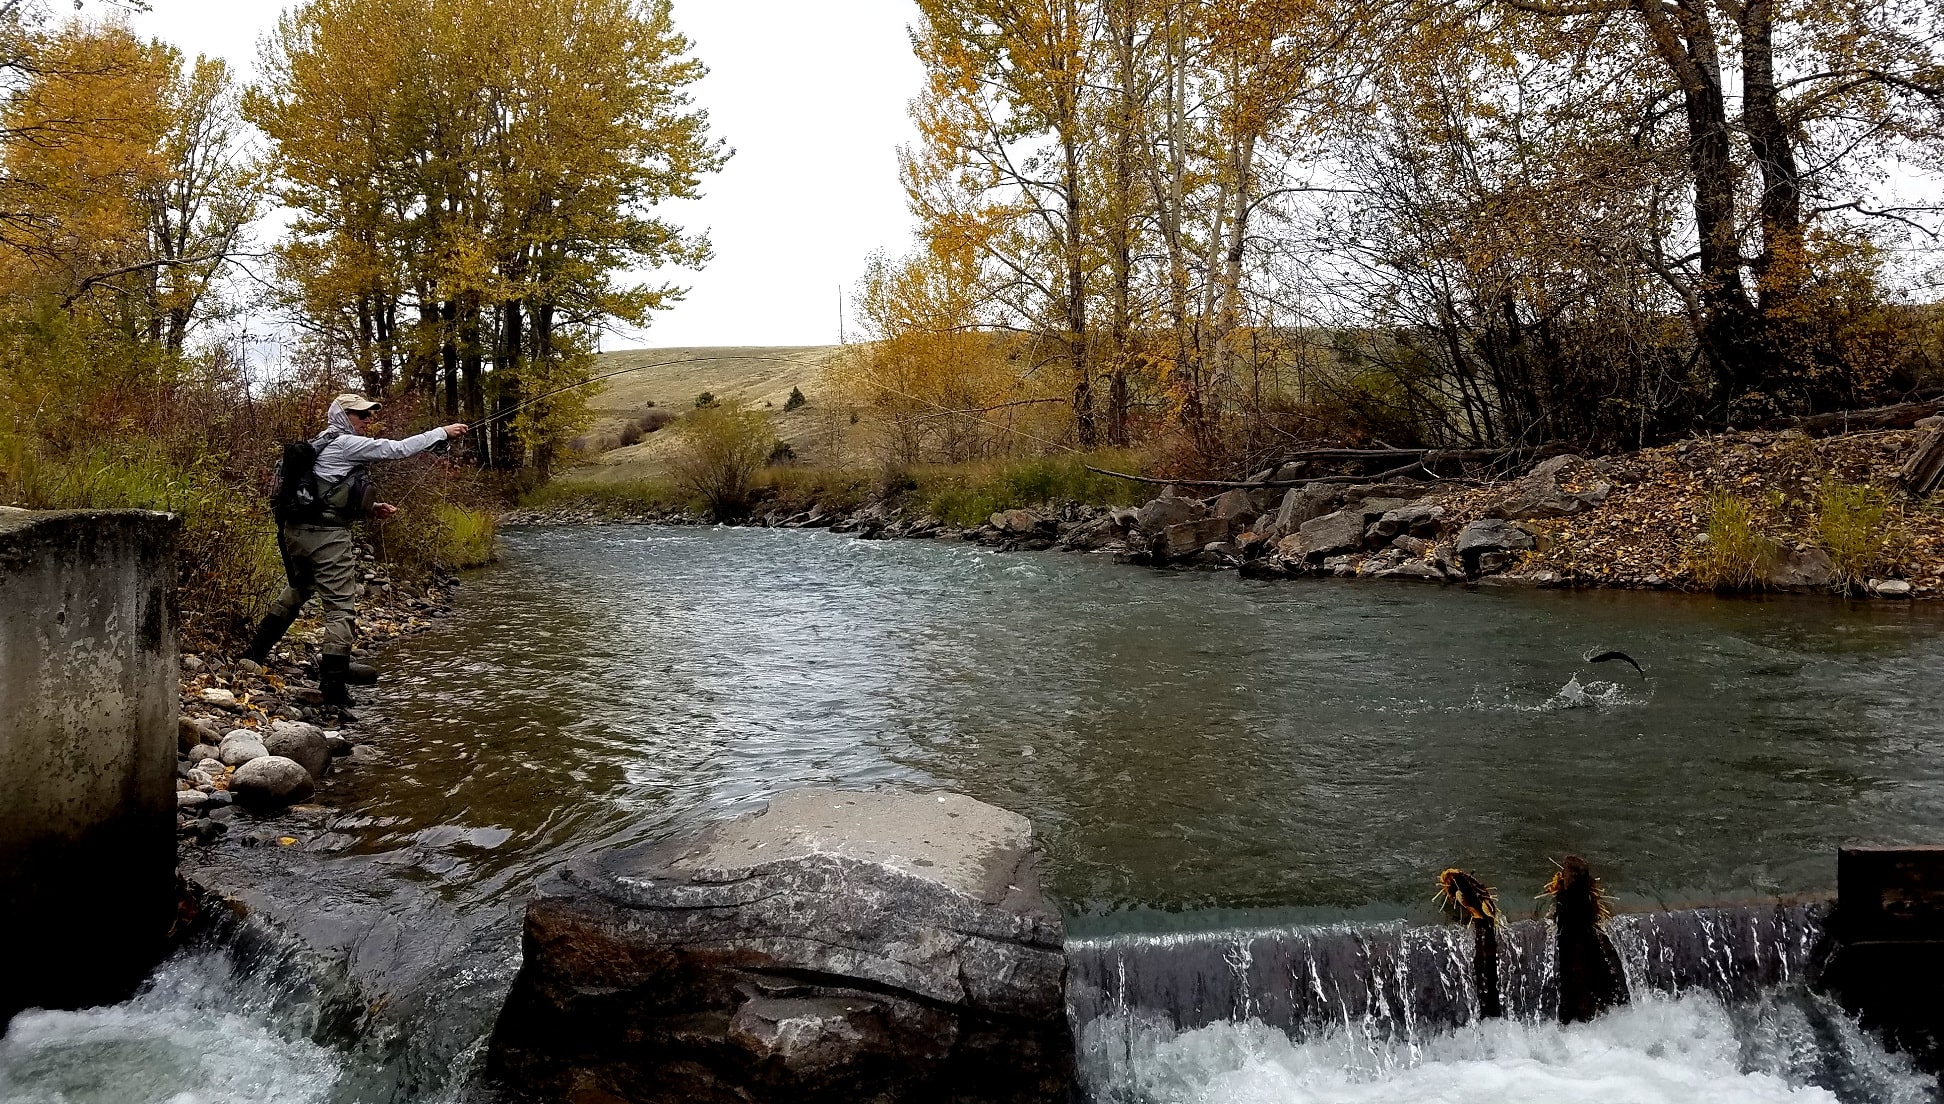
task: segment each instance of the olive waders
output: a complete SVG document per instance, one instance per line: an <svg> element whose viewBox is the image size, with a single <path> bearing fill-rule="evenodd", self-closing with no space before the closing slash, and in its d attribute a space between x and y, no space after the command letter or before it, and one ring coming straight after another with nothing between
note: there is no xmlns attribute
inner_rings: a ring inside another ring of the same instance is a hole
<svg viewBox="0 0 1944 1104"><path fill-rule="evenodd" d="M349 656L355 639L355 605L360 589L355 541L348 525L288 525L280 528L279 542L289 582L270 607L245 657L262 664L294 620L303 604L315 593L323 605L324 637L317 677L325 705L344 707L352 704L346 681L375 682L375 672L361 664L354 679Z"/></svg>

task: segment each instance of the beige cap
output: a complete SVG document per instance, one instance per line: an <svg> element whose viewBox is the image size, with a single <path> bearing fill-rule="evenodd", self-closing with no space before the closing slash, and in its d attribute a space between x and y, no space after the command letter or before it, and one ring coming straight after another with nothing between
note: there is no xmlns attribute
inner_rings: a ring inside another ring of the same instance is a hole
<svg viewBox="0 0 1944 1104"><path fill-rule="evenodd" d="M346 411L365 412L377 409L382 405L375 401L369 400L356 393L341 393L333 400L333 404Z"/></svg>

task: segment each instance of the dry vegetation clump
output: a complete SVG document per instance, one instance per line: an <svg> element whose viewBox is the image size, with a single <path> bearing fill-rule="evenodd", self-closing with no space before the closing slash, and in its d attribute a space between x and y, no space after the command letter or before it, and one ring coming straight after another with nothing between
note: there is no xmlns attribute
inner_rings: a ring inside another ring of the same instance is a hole
<svg viewBox="0 0 1944 1104"><path fill-rule="evenodd" d="M1586 585L1753 589L1755 561L1818 547L1828 553L1844 583L1875 577L1906 577L1920 594L1944 593L1944 502L1905 502L1890 490L1894 475L1916 441L1917 431L1889 430L1813 439L1793 431L1737 433L1696 439L1591 462L1588 468L1615 488L1602 505L1572 517L1530 523L1542 533L1540 550L1529 557L1524 571L1552 570L1567 580ZM1478 517L1503 493L1503 485L1451 490L1442 499L1458 526Z"/></svg>

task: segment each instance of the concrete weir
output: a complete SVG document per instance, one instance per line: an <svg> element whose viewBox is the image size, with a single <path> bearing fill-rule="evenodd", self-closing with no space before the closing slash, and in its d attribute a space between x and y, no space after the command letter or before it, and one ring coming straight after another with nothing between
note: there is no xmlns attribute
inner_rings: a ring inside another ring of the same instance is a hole
<svg viewBox="0 0 1944 1104"><path fill-rule="evenodd" d="M0 507L0 780L0 945L10 949L6 983L0 986L0 1023L23 1007L80 1007L120 999L151 969L165 948L174 905L174 765L179 651L173 602L176 518L144 511L37 512Z"/></svg>

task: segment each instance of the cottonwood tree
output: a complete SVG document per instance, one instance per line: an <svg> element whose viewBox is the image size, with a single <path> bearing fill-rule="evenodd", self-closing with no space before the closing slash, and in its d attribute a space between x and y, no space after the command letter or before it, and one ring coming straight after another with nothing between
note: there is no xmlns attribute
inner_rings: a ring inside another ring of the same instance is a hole
<svg viewBox="0 0 1944 1104"><path fill-rule="evenodd" d="M702 176L719 168L727 154L686 90L706 72L675 29L667 0L439 0L409 15L380 0L314 0L285 15L265 57L265 79L248 100L248 113L275 145L282 196L300 215L284 257L294 304L327 344L347 350L372 385L386 388L397 378L456 417L520 411L485 434L482 460L502 466L548 463L554 446L573 431L578 408L573 396L528 403L585 375L594 334L614 320L641 326L682 296L677 285L625 281L624 271L706 263L708 243L653 215L657 203L698 194Z"/></svg>
<svg viewBox="0 0 1944 1104"><path fill-rule="evenodd" d="M1095 129L1090 104L1101 59L1097 10L1090 0L919 0L923 22L913 36L915 49L928 70L928 83L914 106L922 144L904 157L906 187L927 231L945 240L944 252L968 246L991 268L990 292L1014 322L1046 338L1070 376L1074 433L1084 448L1099 441L1090 343L1088 282L1099 263L1086 229L1094 205L1086 164Z"/></svg>
<svg viewBox="0 0 1944 1104"><path fill-rule="evenodd" d="M1552 23L1574 57L1596 67L1604 54L1648 56L1658 63L1663 101L1678 106L1691 199L1693 254L1667 258L1662 275L1694 307L1701 346L1715 377L1717 399L1733 412L1756 416L1773 411L1814 367L1813 356L1779 324L1795 312L1818 271L1816 219L1839 212L1894 219L1918 212L1874 207L1857 187L1889 158L1928 149L1934 154L1944 111L1944 11L1925 0L1844 0L1794 5L1770 0L1500 0L1513 10ZM1665 121L1650 115L1644 127Z"/></svg>
<svg viewBox="0 0 1944 1104"><path fill-rule="evenodd" d="M72 20L26 40L23 66L28 75L8 100L4 118L5 179L0 181L0 207L6 211L0 241L7 249L16 293L53 296L62 309L92 309L128 332L179 355L192 326L205 317L213 289L244 243L244 233L259 211L260 176L245 143L231 79L223 62L200 58L191 63L166 43L144 42L119 23L93 24Z"/></svg>

